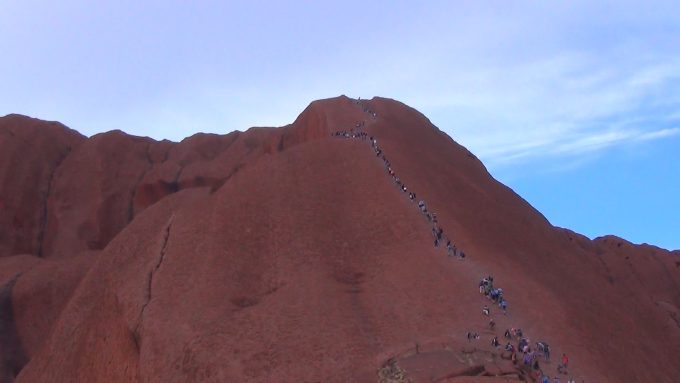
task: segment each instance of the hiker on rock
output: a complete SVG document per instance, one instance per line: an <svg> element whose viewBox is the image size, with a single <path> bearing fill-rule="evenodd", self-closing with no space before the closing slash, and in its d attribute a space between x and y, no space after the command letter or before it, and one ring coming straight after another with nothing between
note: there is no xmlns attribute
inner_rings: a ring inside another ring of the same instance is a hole
<svg viewBox="0 0 680 383"><path fill-rule="evenodd" d="M499 342L498 341L497 336L494 336L494 337L491 342L491 343L493 347L497 347L499 346Z"/></svg>
<svg viewBox="0 0 680 383"><path fill-rule="evenodd" d="M499 305L502 310L504 314L507 314L507 301L504 299L503 298L499 304Z"/></svg>
<svg viewBox="0 0 680 383"><path fill-rule="evenodd" d="M491 315L490 314L490 310L489 307L485 305L483 309L483 314L487 316Z"/></svg>
<svg viewBox="0 0 680 383"><path fill-rule="evenodd" d="M563 352L562 359L562 363L558 365L557 370L561 373L565 373L566 375L566 371L568 367L568 364L569 360L566 354L564 353Z"/></svg>
<svg viewBox="0 0 680 383"><path fill-rule="evenodd" d="M518 350L525 353L528 351L528 340L525 338L521 338L518 343Z"/></svg>
<svg viewBox="0 0 680 383"><path fill-rule="evenodd" d="M537 342L536 344L536 348L537 348L539 352L543 353L546 362L549 361L550 357L550 348L548 344L544 342Z"/></svg>
<svg viewBox="0 0 680 383"><path fill-rule="evenodd" d="M495 322L493 318L491 318L489 322L489 326L491 330L494 330L495 326Z"/></svg>
<svg viewBox="0 0 680 383"><path fill-rule="evenodd" d="M488 298L492 289L492 287L491 283L487 283L484 287L484 293Z"/></svg>
<svg viewBox="0 0 680 383"><path fill-rule="evenodd" d="M492 289L489 294L489 298L493 301L496 302L498 298L498 294L496 289Z"/></svg>

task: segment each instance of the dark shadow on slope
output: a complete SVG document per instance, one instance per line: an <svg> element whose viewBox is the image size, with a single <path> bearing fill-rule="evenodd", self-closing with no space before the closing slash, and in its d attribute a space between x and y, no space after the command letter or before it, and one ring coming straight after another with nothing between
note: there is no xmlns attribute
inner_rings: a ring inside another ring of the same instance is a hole
<svg viewBox="0 0 680 383"><path fill-rule="evenodd" d="M19 339L14 319L12 303L12 290L20 275L16 275L13 279L6 284L0 291L0 383L12 383L15 379L28 360Z"/></svg>

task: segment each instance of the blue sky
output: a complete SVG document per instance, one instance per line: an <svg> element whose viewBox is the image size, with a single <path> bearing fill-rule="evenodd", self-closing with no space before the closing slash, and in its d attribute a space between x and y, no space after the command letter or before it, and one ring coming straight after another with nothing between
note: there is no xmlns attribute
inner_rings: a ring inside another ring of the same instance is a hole
<svg viewBox="0 0 680 383"><path fill-rule="evenodd" d="M440 128L478 155L496 178L510 186L541 211L555 225L567 227L591 237L612 233L638 243L645 242L680 250L680 18L677 2L583 1L553 2L461 1L430 2L424 7L411 1L331 2L252 1L248 2L124 1L113 2L4 0L0 2L0 114L17 113L59 121L87 135L118 128L132 134L179 140L198 131L224 133L254 126L278 126L290 123L311 100L344 94L369 98L375 95L395 98L423 112Z"/></svg>

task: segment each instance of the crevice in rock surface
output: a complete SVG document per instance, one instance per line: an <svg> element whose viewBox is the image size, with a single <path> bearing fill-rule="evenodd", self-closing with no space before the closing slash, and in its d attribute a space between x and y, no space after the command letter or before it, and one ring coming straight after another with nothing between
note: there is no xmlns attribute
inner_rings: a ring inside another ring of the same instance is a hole
<svg viewBox="0 0 680 383"><path fill-rule="evenodd" d="M166 226L163 239L160 250L158 260L155 266L149 271L148 275L145 299L134 327L133 333L134 341L139 350L140 340L139 328L143 320L144 314L152 298L152 291L153 279L155 274L161 266L165 258L166 251L170 236L173 217L171 217Z"/></svg>
<svg viewBox="0 0 680 383"><path fill-rule="evenodd" d="M48 208L49 197L52 191L52 184L54 181L54 177L63 162L72 152L72 148L69 147L66 152L57 161L49 177L46 191L42 203L41 218L39 221L39 225L37 241L38 247L36 255L39 257L43 257L44 249L44 243L45 231L47 227L49 219Z"/></svg>
<svg viewBox="0 0 680 383"><path fill-rule="evenodd" d="M134 218L134 206L138 188L139 188L140 184L144 178L153 167L153 162L149 152L151 144L152 143L148 142L145 149L145 157L147 165L146 169L142 172L136 181L131 191L130 199L129 203L128 212L128 218L127 223L131 222Z"/></svg>
<svg viewBox="0 0 680 383"><path fill-rule="evenodd" d="M12 383L28 361L27 357L20 340L14 319L12 300L12 291L21 273L14 276L7 284L0 289L0 383Z"/></svg>

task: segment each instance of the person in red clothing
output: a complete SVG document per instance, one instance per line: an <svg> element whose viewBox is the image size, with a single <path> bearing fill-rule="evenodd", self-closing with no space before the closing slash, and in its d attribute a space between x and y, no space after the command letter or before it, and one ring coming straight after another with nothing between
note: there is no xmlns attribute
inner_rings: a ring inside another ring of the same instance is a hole
<svg viewBox="0 0 680 383"><path fill-rule="evenodd" d="M564 353L563 352L562 359L562 363L557 367L558 371L558 372L562 372L566 373L567 367L568 369L568 364L569 360L567 355Z"/></svg>

